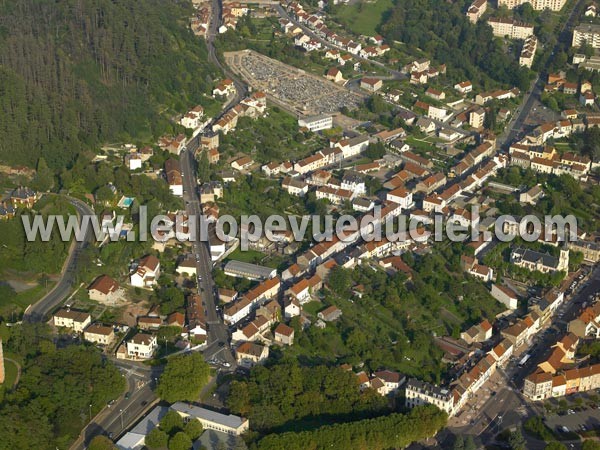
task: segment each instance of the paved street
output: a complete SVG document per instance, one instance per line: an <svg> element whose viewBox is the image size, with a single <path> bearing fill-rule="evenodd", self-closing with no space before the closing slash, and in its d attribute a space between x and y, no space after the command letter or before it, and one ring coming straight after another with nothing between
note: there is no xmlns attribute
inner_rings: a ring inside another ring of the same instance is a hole
<svg viewBox="0 0 600 450"><path fill-rule="evenodd" d="M197 241L193 243L193 252L196 258L197 266L197 273L199 274L198 291L202 298L206 313L206 319L208 327L208 336L207 347L204 351L205 356L208 361L218 355L219 359L230 364L229 370L234 370L237 365L229 344L229 335L228 328L223 322L216 308L217 300L214 295L216 290L212 276L212 270L213 266L209 249L208 242L201 240L200 233L203 227L198 227ZM198 143L194 139L180 157L184 182L184 196L187 212L190 216L201 217L202 211L197 190L197 181L195 169L194 146Z"/></svg>
<svg viewBox="0 0 600 450"><path fill-rule="evenodd" d="M62 302L70 293L73 287L75 280L75 275L80 253L91 243L94 237L92 230L88 227L85 237L81 242L73 241L66 261L61 272L61 277L51 291L36 303L28 308L24 314L23 321L36 322L44 321L48 314ZM79 216L79 224L83 215L94 215L94 211L85 203L80 200L71 197L67 197L70 202L75 208Z"/></svg>
<svg viewBox="0 0 600 450"><path fill-rule="evenodd" d="M121 360L112 360L127 380L127 391L120 396L113 404L105 406L82 431L78 440L71 446L71 450L83 450L94 436L102 434L110 437L116 441L119 437L159 400L152 390L162 370L161 366L151 368L140 363Z"/></svg>

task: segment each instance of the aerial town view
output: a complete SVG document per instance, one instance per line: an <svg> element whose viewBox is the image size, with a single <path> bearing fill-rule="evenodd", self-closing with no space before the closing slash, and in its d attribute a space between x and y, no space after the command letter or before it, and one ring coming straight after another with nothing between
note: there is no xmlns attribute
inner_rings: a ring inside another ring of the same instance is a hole
<svg viewBox="0 0 600 450"><path fill-rule="evenodd" d="M590 0L19 0L0 3L0 450L295 450L490 449L535 450L600 450L600 3Z"/></svg>

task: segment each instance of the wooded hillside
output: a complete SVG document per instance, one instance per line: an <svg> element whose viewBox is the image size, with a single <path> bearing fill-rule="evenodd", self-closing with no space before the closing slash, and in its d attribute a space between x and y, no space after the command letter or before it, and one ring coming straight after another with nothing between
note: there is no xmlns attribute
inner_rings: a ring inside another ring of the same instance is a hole
<svg viewBox="0 0 600 450"><path fill-rule="evenodd" d="M169 115L199 103L211 103L204 95L210 91L217 70L208 64L205 44L189 31L188 20L192 12L190 3L174 0L20 0L0 0L0 161L34 166L42 153L52 169L67 167L81 149L102 143L133 139L149 139L169 130Z"/></svg>

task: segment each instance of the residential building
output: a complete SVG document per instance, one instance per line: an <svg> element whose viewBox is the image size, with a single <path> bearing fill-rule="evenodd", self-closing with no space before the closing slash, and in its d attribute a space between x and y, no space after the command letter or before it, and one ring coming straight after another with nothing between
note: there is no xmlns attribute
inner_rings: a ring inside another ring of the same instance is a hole
<svg viewBox="0 0 600 450"><path fill-rule="evenodd" d="M462 94L466 94L472 92L473 88L473 87L471 82L467 80L456 84L454 85L454 89L455 89Z"/></svg>
<svg viewBox="0 0 600 450"><path fill-rule="evenodd" d="M584 43L594 48L600 48L600 25L591 23L584 23L577 26L573 31L572 43L572 47L581 47Z"/></svg>
<svg viewBox="0 0 600 450"><path fill-rule="evenodd" d="M484 109L482 108L477 108L469 113L469 125L474 128L479 129L483 128L486 114Z"/></svg>
<svg viewBox="0 0 600 450"><path fill-rule="evenodd" d="M115 280L106 275L101 275L92 282L87 288L90 299L105 304L113 304L122 297L123 291Z"/></svg>
<svg viewBox="0 0 600 450"><path fill-rule="evenodd" d="M381 79L366 77L361 79L360 84L361 88L373 93L381 89L383 85L383 81Z"/></svg>
<svg viewBox="0 0 600 450"><path fill-rule="evenodd" d="M153 335L145 333L138 333L126 342L127 357L133 359L150 359L153 357L154 353L158 347L157 338Z"/></svg>
<svg viewBox="0 0 600 450"><path fill-rule="evenodd" d="M547 9L554 11L560 11L566 3L566 0L498 0L498 7L506 6L509 9L514 9L526 3L530 3L533 9L537 11L541 11Z"/></svg>
<svg viewBox="0 0 600 450"><path fill-rule="evenodd" d="M568 248L582 253L585 261L596 263L600 260L600 245L598 242L581 240L575 241L569 241L567 244Z"/></svg>
<svg viewBox="0 0 600 450"><path fill-rule="evenodd" d="M154 255L147 255L140 260L135 270L130 275L130 284L135 287L143 287L147 288L155 285L160 275L160 261Z"/></svg>
<svg viewBox="0 0 600 450"><path fill-rule="evenodd" d="M318 318L326 322L329 322L337 320L342 314L342 311L333 305L326 308L317 314Z"/></svg>
<svg viewBox="0 0 600 450"><path fill-rule="evenodd" d="M469 7L466 14L469 19L471 23L476 23L479 19L484 14L487 9L487 4L488 6L487 0L475 0Z"/></svg>
<svg viewBox="0 0 600 450"><path fill-rule="evenodd" d="M20 206L28 208L31 208L38 199L38 195L37 192L30 188L21 186L12 191L10 195L10 201L14 207Z"/></svg>
<svg viewBox="0 0 600 450"><path fill-rule="evenodd" d="M290 195L301 196L305 196L308 192L308 184L305 182L288 176L283 179L282 184L282 188L287 191Z"/></svg>
<svg viewBox="0 0 600 450"><path fill-rule="evenodd" d="M72 310L69 308L62 308L53 315L53 320L54 326L68 328L77 333L81 333L91 322L91 318L90 314L80 311Z"/></svg>
<svg viewBox="0 0 600 450"><path fill-rule="evenodd" d="M394 203L399 204L403 211L414 207L414 204L412 192L409 191L402 187L399 187L387 193L386 196L387 201Z"/></svg>
<svg viewBox="0 0 600 450"><path fill-rule="evenodd" d="M98 324L90 324L84 331L84 338L86 341L105 346L110 345L114 341L115 337L114 330L112 326L105 326Z"/></svg>
<svg viewBox="0 0 600 450"><path fill-rule="evenodd" d="M164 164L164 171L169 188L172 194L176 196L183 197L183 180L179 161L171 158L166 160Z"/></svg>
<svg viewBox="0 0 600 450"><path fill-rule="evenodd" d="M236 357L237 363L241 366L248 368L252 367L265 361L269 355L269 348L266 346L260 345L253 342L244 342L236 348Z"/></svg>
<svg viewBox="0 0 600 450"><path fill-rule="evenodd" d="M534 29L533 25L521 22L508 18L496 18L490 17L487 22L492 28L494 36L504 37L508 37L512 39L519 39L523 40L534 34Z"/></svg>
<svg viewBox="0 0 600 450"><path fill-rule="evenodd" d="M294 337L294 329L282 323L281 323L274 329L274 338L275 342L280 343L284 345L293 345Z"/></svg>
<svg viewBox="0 0 600 450"><path fill-rule="evenodd" d="M406 382L405 403L407 407L411 408L427 404L435 405L440 409L444 411L451 417L455 412L454 397L453 393L448 389L439 387L432 384L411 378Z"/></svg>
<svg viewBox="0 0 600 450"><path fill-rule="evenodd" d="M491 295L497 300L503 304L510 309L516 309L518 306L518 295L510 288L506 286L501 285L494 283L491 288Z"/></svg>

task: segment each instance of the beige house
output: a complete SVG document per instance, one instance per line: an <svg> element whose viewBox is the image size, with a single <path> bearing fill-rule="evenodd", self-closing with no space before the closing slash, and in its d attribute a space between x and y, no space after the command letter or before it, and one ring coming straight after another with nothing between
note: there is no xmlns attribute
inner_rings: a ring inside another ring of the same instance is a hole
<svg viewBox="0 0 600 450"><path fill-rule="evenodd" d="M108 304L114 303L121 298L123 292L118 283L110 277L106 275L101 275L90 284L88 288L88 292L90 299L101 303Z"/></svg>
<svg viewBox="0 0 600 450"><path fill-rule="evenodd" d="M236 350L236 359L238 364L245 367L251 367L257 364L261 363L268 358L269 354L269 347L261 345L251 342L243 342Z"/></svg>
<svg viewBox="0 0 600 450"><path fill-rule="evenodd" d="M294 337L294 329L282 323L281 323L274 329L274 334L275 342L280 343L286 345L293 345Z"/></svg>
<svg viewBox="0 0 600 450"><path fill-rule="evenodd" d="M115 336L113 328L109 326L105 326L98 324L93 324L84 329L84 339L89 342L102 345L108 345L113 342Z"/></svg>
<svg viewBox="0 0 600 450"><path fill-rule="evenodd" d="M56 327L62 327L71 329L75 332L80 333L91 323L91 318L90 314L84 312L72 310L69 308L63 308L53 315L53 322Z"/></svg>

